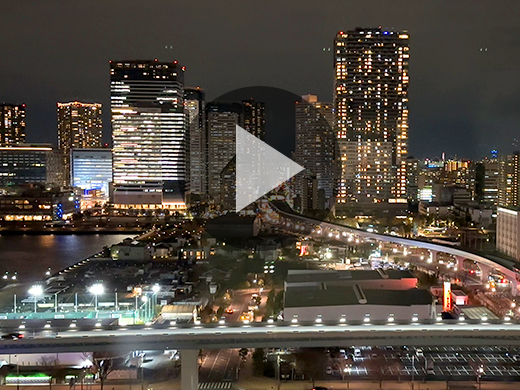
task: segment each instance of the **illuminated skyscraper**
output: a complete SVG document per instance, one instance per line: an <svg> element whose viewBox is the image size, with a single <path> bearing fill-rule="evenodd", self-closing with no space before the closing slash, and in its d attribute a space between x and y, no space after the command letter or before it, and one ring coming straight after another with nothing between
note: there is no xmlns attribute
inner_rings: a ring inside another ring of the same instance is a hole
<svg viewBox="0 0 520 390"><path fill-rule="evenodd" d="M339 32L336 36L334 46L334 114L342 167L342 171L338 191L338 201L343 204L348 200L362 202L367 201L371 202L390 201L405 202L407 194L406 187L407 177L405 160L408 153L408 69L409 59L408 34L389 31L384 31L380 28L358 28L353 31Z"/></svg>
<svg viewBox="0 0 520 390"><path fill-rule="evenodd" d="M230 162L235 155L236 125L240 126L260 139L265 136L265 116L264 103L257 102L252 99L246 101L230 103L217 102L207 103L206 108L207 146L207 189L209 197L216 203L222 203L225 197L227 205L234 203L229 200L234 196L228 193L224 196L222 186L229 187L226 183L231 181L235 172L235 162Z"/></svg>
<svg viewBox="0 0 520 390"><path fill-rule="evenodd" d="M181 209L185 207L183 196L186 182L187 146L187 122L184 110L184 68L174 62L170 63L153 61L110 61L111 77L111 100L114 182L114 203L120 207Z"/></svg>
<svg viewBox="0 0 520 390"><path fill-rule="evenodd" d="M498 198L498 205L508 207L516 207L520 206L520 152L514 152L513 155L504 156L498 159L499 163L499 175Z"/></svg>
<svg viewBox="0 0 520 390"><path fill-rule="evenodd" d="M407 196L408 200L415 203L419 200L419 188L418 184L419 178L419 160L412 157L413 156L408 156L406 160L407 168Z"/></svg>
<svg viewBox="0 0 520 390"><path fill-rule="evenodd" d="M243 128L256 137L262 140L265 140L265 104L262 102L257 102L253 99L242 101L243 107Z"/></svg>
<svg viewBox="0 0 520 390"><path fill-rule="evenodd" d="M217 103L213 102L208 104L206 108L207 127L208 135L208 194L217 204L220 200L221 194L221 174L224 168L226 168L235 154L236 125L243 126L243 105L239 103ZM232 171L231 166L228 171Z"/></svg>
<svg viewBox="0 0 520 390"><path fill-rule="evenodd" d="M58 127L58 149L62 150L64 161L64 179L66 184L70 184L70 166L71 150L74 148L100 148L102 141L102 108L101 104L95 103L84 103L76 101L68 103L57 103Z"/></svg>
<svg viewBox="0 0 520 390"><path fill-rule="evenodd" d="M484 174L483 197L483 201L494 205L498 205L499 195L500 171L500 167L499 160L494 157L490 159L485 158L482 163L484 167Z"/></svg>
<svg viewBox="0 0 520 390"><path fill-rule="evenodd" d="M335 136L333 129L332 104L328 103L319 102L317 95L304 95L301 102L296 102L295 107L295 150L294 157L296 162L306 168L307 175L304 171L297 176L296 185L297 193L304 199L303 194L307 187L308 178L303 177L308 176L314 177L316 181L316 193L320 190L324 190L324 196L327 200L333 196L336 179L335 174L337 173L335 165L336 153Z"/></svg>
<svg viewBox="0 0 520 390"><path fill-rule="evenodd" d="M205 94L203 90L198 88L184 88L184 106L188 121L189 145L189 163L187 167L187 172L189 179L189 189L191 194L199 194L197 195L207 194L207 136L205 118Z"/></svg>
<svg viewBox="0 0 520 390"><path fill-rule="evenodd" d="M9 104L0 104L0 146L10 146L25 143L25 104L19 105Z"/></svg>

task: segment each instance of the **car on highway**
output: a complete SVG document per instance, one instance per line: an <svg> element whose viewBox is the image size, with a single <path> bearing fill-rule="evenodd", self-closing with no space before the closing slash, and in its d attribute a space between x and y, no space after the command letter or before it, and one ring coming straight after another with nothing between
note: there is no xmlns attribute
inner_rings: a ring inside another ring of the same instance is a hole
<svg viewBox="0 0 520 390"><path fill-rule="evenodd" d="M23 334L17 333L11 333L7 334L4 334L0 336L1 339L4 340L16 340L21 339L25 336Z"/></svg>
<svg viewBox="0 0 520 390"><path fill-rule="evenodd" d="M234 312L234 310L230 308L229 308L225 310L226 314L233 314Z"/></svg>
<svg viewBox="0 0 520 390"><path fill-rule="evenodd" d="M328 375L332 375L333 373L332 369L329 365L327 368L326 366L326 374Z"/></svg>

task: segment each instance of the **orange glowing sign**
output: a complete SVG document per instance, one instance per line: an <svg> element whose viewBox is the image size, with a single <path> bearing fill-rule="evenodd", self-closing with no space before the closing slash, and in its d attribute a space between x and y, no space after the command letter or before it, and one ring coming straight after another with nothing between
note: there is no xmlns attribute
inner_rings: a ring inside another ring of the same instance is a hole
<svg viewBox="0 0 520 390"><path fill-rule="evenodd" d="M447 281L443 283L444 288L443 307L443 312L448 312L452 310L452 302L451 285L451 281Z"/></svg>

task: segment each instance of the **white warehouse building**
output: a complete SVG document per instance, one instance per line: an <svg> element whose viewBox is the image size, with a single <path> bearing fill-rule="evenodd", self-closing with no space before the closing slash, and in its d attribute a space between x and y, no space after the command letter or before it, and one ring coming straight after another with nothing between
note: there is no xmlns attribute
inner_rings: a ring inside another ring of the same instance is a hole
<svg viewBox="0 0 520 390"><path fill-rule="evenodd" d="M397 321L410 321L414 318L421 320L434 319L436 315L436 308L433 296L429 291L420 289L395 290L365 289L358 285L327 288L325 284L320 287L290 287L286 289L283 315L285 321L313 322L319 319L323 321L338 321L344 318L348 321L387 321L390 317Z"/></svg>

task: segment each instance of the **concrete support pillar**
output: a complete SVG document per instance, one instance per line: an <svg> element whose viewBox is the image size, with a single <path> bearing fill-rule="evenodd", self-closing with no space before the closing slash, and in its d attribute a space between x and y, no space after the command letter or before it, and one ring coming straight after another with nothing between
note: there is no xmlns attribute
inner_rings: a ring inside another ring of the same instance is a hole
<svg viewBox="0 0 520 390"><path fill-rule="evenodd" d="M431 259L433 264L437 264L438 262L438 253L440 252L432 250L431 250L429 251L430 253Z"/></svg>
<svg viewBox="0 0 520 390"><path fill-rule="evenodd" d="M518 283L516 279L517 278L510 278L511 288L511 292L512 296L516 297L518 294Z"/></svg>
<svg viewBox="0 0 520 390"><path fill-rule="evenodd" d="M181 350L181 390L198 390L199 370L198 364L199 352L198 350Z"/></svg>
<svg viewBox="0 0 520 390"><path fill-rule="evenodd" d="M459 271L464 271L464 263L465 257L459 256L455 256L457 264L457 267Z"/></svg>
<svg viewBox="0 0 520 390"><path fill-rule="evenodd" d="M482 282L486 282L491 271L492 271L492 267L490 267L481 263L478 263L479 268L481 269L481 273L480 278Z"/></svg>

